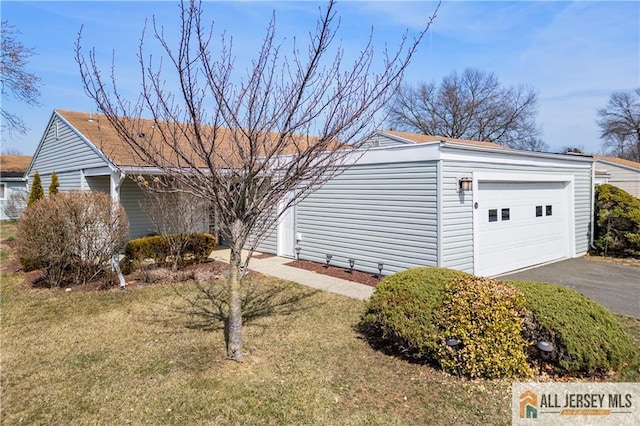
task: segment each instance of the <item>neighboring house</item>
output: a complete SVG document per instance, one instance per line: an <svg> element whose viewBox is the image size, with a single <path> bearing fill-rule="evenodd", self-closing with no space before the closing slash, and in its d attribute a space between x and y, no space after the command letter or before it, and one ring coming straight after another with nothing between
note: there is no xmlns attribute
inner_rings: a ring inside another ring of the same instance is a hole
<svg viewBox="0 0 640 426"><path fill-rule="evenodd" d="M328 254L332 255L331 264L349 268L349 258L354 260L356 269L376 273L380 262L385 274L420 265L448 267L484 276L492 276L551 261L584 255L588 250L592 234L593 158L512 150L492 143L456 140L380 130L370 138L372 148L362 156L354 166L299 203L285 215L278 227L259 247L260 251L294 258L299 247L299 258L324 263Z"/></svg>
<svg viewBox="0 0 640 426"><path fill-rule="evenodd" d="M624 190L634 196L640 199L640 163L619 158L602 156L596 155L596 174L605 172L608 176L603 181L597 183L608 183L616 186Z"/></svg>
<svg viewBox="0 0 640 426"><path fill-rule="evenodd" d="M355 261L355 269L376 273L381 262L385 274L417 266L442 266L486 276L491 276L555 260L580 256L588 251L592 233L594 159L590 157L517 151L493 143L459 140L380 130L368 139L370 149L364 153L353 151L354 165L288 210L258 248L262 252L293 258L299 253L299 258L325 263L327 254L332 255L331 264L348 267L350 258ZM65 111L54 111L28 170L29 179L38 170L46 187L54 170L60 179L60 190L79 189L107 191L123 204L129 216L132 237L153 231L138 203L146 195L130 177L152 173L152 168L137 161L101 116Z"/></svg>
<svg viewBox="0 0 640 426"><path fill-rule="evenodd" d="M32 156L16 155L0 155L0 220L13 220L17 219L25 208L28 197L27 186L27 181L25 174Z"/></svg>

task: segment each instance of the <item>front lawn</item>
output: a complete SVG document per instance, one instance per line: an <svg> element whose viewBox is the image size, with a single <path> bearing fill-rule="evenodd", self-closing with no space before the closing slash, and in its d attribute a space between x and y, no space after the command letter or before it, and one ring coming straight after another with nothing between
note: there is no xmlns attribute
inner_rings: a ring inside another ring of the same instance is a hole
<svg viewBox="0 0 640 426"><path fill-rule="evenodd" d="M341 424L509 424L511 417L510 380L461 380L427 366L407 362L371 349L355 329L363 309L363 302L332 294L319 292L301 302L304 309L289 314L265 318L245 328L245 363L227 362L221 331L208 332L185 327L186 319L169 307L180 300L173 285L140 286L123 291L85 291L77 287L70 291L26 288L23 274L8 272L5 268L2 272L1 315L2 360L1 385L2 410L0 424ZM625 317L623 323L640 345L640 320ZM277 283L274 279L258 276L258 285L269 286ZM183 285L178 288L186 293L195 291L195 286ZM628 380L638 380L636 363L636 376L620 376ZM8 237L3 226L2 239ZM10 259L4 254L3 265Z"/></svg>

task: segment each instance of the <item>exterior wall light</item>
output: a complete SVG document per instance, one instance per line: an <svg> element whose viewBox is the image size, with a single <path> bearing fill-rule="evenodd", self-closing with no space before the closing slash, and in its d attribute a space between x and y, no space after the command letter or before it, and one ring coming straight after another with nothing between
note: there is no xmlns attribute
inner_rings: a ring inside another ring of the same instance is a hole
<svg viewBox="0 0 640 426"><path fill-rule="evenodd" d="M332 255L327 253L326 256L326 266L324 267L328 268L331 260L332 259Z"/></svg>
<svg viewBox="0 0 640 426"><path fill-rule="evenodd" d="M458 189L461 191L467 192L468 191L472 191L473 185L473 179L469 177L464 177L459 179L458 184Z"/></svg>
<svg viewBox="0 0 640 426"><path fill-rule="evenodd" d="M555 349L551 343L544 341L538 341L536 346L539 351L540 358L539 365L539 374L542 375L543 362L548 362L551 358L552 353Z"/></svg>
<svg viewBox="0 0 640 426"><path fill-rule="evenodd" d="M348 272L352 273L353 271L354 266L355 264L355 260L353 259L349 259L350 271Z"/></svg>
<svg viewBox="0 0 640 426"><path fill-rule="evenodd" d="M454 356L456 364L456 368L457 374L460 379L461 376L461 369L458 358L458 353L461 348L461 343L457 338L453 337L446 339L446 345L451 348L454 352Z"/></svg>

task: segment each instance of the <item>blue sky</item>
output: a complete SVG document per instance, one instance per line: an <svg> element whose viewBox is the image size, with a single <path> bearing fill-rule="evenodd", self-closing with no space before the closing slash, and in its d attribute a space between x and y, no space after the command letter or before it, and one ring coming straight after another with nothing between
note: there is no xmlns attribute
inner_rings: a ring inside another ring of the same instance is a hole
<svg viewBox="0 0 640 426"><path fill-rule="evenodd" d="M567 146L576 146L597 154L602 148L596 123L596 110L605 106L611 92L640 87L640 1L588 1L566 2L542 1L448 1L444 0L431 29L405 76L405 83L439 81L444 75L469 67L494 72L504 85L528 85L539 92L539 121L543 129L542 139L555 151ZM21 31L20 42L36 51L27 68L41 77L43 84L39 107L26 107L3 97L3 107L21 115L31 130L27 135L10 138L2 134L2 149L13 149L29 155L35 151L53 109L96 111L92 101L84 94L74 58L74 45L79 29L83 26L83 46L95 48L107 71L114 51L119 83L124 91L135 97L140 79L136 53L145 18L153 17L169 31L175 31L178 24L178 1L102 2L84 1L62 2L1 1L2 20L7 20ZM242 71L260 45L273 10L276 11L277 35L290 41L294 36L303 38L314 26L321 2L299 1L247 1L229 2L207 1L203 4L206 16L214 21L217 33L224 31L233 38L238 72ZM436 2L344 1L338 3L337 10L341 18L340 39L347 55L363 47L372 27L376 52L381 52L385 44L392 48L406 29L414 33L424 25L436 6ZM153 41L148 37L149 48L153 50Z"/></svg>

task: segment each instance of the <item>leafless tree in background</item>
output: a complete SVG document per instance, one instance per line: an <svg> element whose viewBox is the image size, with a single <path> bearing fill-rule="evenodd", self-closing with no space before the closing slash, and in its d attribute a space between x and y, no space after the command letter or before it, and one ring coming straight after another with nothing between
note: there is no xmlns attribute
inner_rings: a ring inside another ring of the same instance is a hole
<svg viewBox="0 0 640 426"><path fill-rule="evenodd" d="M40 78L34 74L25 70L29 58L34 54L33 49L27 48L15 38L20 32L6 20L3 20L0 28L1 39L0 80L2 87L2 98L11 95L16 99L29 105L37 105L40 94L39 88L40 84ZM10 134L15 132L25 134L28 130L22 118L9 112L3 105L0 111L3 122L2 128Z"/></svg>
<svg viewBox="0 0 640 426"><path fill-rule="evenodd" d="M625 91L618 91L611 94L608 104L605 108L598 110L599 119L597 123L601 130L601 137L604 141L603 147L609 151L610 155L638 162L640 162L640 87L633 90Z"/></svg>
<svg viewBox="0 0 640 426"><path fill-rule="evenodd" d="M432 83L421 83L415 86L403 86L388 109L390 124L397 130L409 131L428 135L493 142L513 148L535 151L545 151L549 147L539 138L540 130L536 123L537 107L537 96L536 92L523 86L513 87L503 87L493 73L467 68L461 74L453 73L444 77L439 85Z"/></svg>
<svg viewBox="0 0 640 426"><path fill-rule="evenodd" d="M289 56L283 54L283 47L276 42L275 14L269 23L263 43L248 70L235 70L231 42L222 34L219 44L212 43L213 27L203 20L201 4L192 1L181 3L181 38L176 48L170 47L161 27L153 20L154 35L168 58L162 70L144 54L144 34L139 51L142 80L142 92L139 100L132 104L119 93L114 71L106 81L97 64L95 50L83 53L80 33L76 48L76 57L86 91L142 162L159 169L190 193L213 204L230 246L229 319L226 335L228 358L242 361L242 323L241 300L242 280L252 252L288 208L343 170L340 166L346 163L367 134L380 124L376 119L397 89L405 70L434 17L425 20L425 28L410 41L404 34L395 52L382 51L381 72L376 72L372 37L355 60L345 58L342 49L334 44L338 27L335 2L330 0L305 44L294 39L294 48ZM163 73L168 64L179 80L179 88L174 92L164 85ZM155 124L151 128L141 129L143 116L150 116ZM242 248L249 249L249 256L243 256Z"/></svg>

